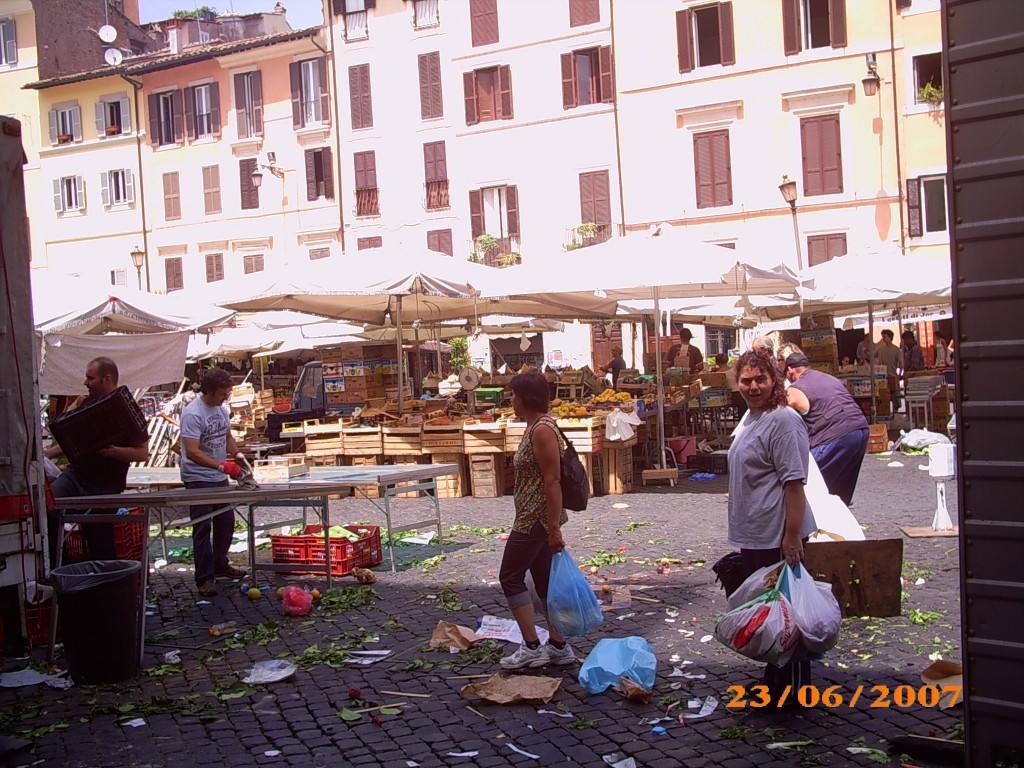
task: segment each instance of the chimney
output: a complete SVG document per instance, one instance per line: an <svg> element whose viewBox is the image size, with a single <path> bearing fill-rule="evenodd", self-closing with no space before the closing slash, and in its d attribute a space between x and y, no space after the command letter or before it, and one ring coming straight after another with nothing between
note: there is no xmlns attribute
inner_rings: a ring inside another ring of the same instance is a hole
<svg viewBox="0 0 1024 768"><path fill-rule="evenodd" d="M168 43L171 54L177 54L181 52L182 48L182 34L183 30L180 27L176 26L167 30Z"/></svg>
<svg viewBox="0 0 1024 768"><path fill-rule="evenodd" d="M140 19L139 0L123 0L122 4L123 8L122 12L124 16L135 24L140 25Z"/></svg>
<svg viewBox="0 0 1024 768"><path fill-rule="evenodd" d="M283 16L286 15L286 8L281 2L277 2L273 10L273 13Z"/></svg>

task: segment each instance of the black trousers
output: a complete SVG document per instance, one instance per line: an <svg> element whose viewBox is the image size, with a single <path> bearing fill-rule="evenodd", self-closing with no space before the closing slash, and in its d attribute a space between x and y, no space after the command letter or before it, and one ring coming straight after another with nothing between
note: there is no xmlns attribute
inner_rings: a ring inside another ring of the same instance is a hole
<svg viewBox="0 0 1024 768"><path fill-rule="evenodd" d="M787 686L791 686L787 699L792 702L796 701L797 693L800 687L811 684L810 660L802 657L802 650L798 649L791 661L781 667L769 664L764 669L761 682L768 687L773 700L782 694ZM781 548L762 550L740 549L745 579L759 569L777 563L783 559Z"/></svg>

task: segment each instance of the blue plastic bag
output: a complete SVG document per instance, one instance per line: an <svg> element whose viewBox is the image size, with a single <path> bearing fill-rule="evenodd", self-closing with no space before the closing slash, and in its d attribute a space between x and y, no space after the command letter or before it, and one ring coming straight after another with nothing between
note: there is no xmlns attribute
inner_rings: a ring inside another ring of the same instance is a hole
<svg viewBox="0 0 1024 768"><path fill-rule="evenodd" d="M560 634L566 637L579 636L602 623L603 617L599 603L591 587L567 549L564 548L553 556L548 587L547 602L548 618L553 628Z"/></svg>
<svg viewBox="0 0 1024 768"><path fill-rule="evenodd" d="M622 676L626 676L647 690L652 690L655 682L656 670L656 659L652 646L642 637L633 636L624 638L604 638L597 643L580 669L579 682L588 693L595 694L600 693L617 684Z"/></svg>

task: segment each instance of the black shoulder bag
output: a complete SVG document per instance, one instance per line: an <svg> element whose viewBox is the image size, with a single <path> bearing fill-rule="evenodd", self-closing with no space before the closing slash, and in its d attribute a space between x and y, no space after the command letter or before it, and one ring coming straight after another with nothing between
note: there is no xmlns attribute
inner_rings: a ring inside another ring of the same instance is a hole
<svg viewBox="0 0 1024 768"><path fill-rule="evenodd" d="M575 511L582 511L586 509L590 495L588 475L580 459L574 446L558 425L555 422L555 427L566 443L566 448L561 457L560 466L560 483L564 508Z"/></svg>

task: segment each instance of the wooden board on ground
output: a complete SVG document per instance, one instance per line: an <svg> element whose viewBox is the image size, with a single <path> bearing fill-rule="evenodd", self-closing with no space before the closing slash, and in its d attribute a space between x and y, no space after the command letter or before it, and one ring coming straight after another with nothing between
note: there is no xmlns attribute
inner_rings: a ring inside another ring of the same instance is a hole
<svg viewBox="0 0 1024 768"><path fill-rule="evenodd" d="M919 527L909 526L900 526L900 530L907 536L913 538L944 537L958 537L959 528L956 526L949 530L935 530L930 526L923 526Z"/></svg>
<svg viewBox="0 0 1024 768"><path fill-rule="evenodd" d="M874 540L808 543L805 547L804 565L816 580L831 583L844 617L855 616L887 617L901 615L901 579L903 548L903 539L895 538Z"/></svg>

